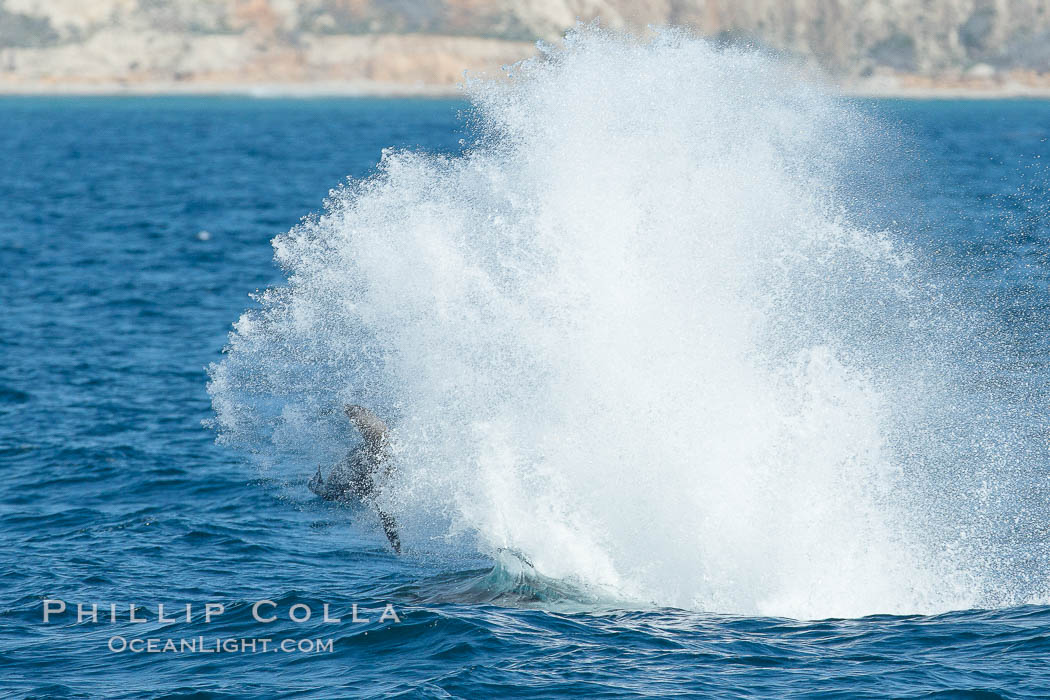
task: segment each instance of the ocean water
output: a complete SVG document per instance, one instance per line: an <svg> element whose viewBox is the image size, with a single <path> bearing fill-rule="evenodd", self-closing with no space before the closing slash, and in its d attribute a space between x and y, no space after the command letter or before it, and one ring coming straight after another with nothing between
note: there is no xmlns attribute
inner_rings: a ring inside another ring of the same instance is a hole
<svg viewBox="0 0 1050 700"><path fill-rule="evenodd" d="M0 259L3 263L0 383L0 557L0 695L14 697L631 697L1044 697L1050 694L1050 463L1047 410L1050 351L1050 101L845 101L802 83L765 57L720 51L672 34L643 46L588 30L501 85L471 84L463 100L172 98L0 99ZM333 407L364 403L392 424L395 473L379 500L399 521L405 553L392 553L370 509L322 502L305 487L310 475L338 460L359 438ZM98 620L77 621L77 604L98 604Z"/></svg>

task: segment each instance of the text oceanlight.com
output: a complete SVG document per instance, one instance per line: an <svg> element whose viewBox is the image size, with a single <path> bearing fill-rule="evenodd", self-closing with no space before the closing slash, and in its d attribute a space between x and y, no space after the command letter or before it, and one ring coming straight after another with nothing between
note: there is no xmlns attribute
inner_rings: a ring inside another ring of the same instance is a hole
<svg viewBox="0 0 1050 700"><path fill-rule="evenodd" d="M110 624L140 623L173 624L182 623L211 624L227 613L226 604L217 602L146 606L133 603L127 604L70 603L57 599L44 599L42 609L43 623ZM333 640L324 638L210 637L202 635L181 638L173 637L141 637L121 634L109 637L108 650L118 653L255 653L263 652L294 653L321 653L333 651ZM259 600L250 605L250 614L257 623L268 624L281 620L297 624L309 623L336 624L401 623L400 616L392 604L387 603L380 608L363 608L356 604L348 605L345 610L335 610L326 602L318 607L299 602L286 607L271 600Z"/></svg>
<svg viewBox="0 0 1050 700"><path fill-rule="evenodd" d="M190 638L136 638L128 639L120 635L109 638L108 647L111 652L152 653L264 653L269 652L298 653L331 653L334 649L334 640L330 638L324 639L281 639L277 640L270 638L206 638L202 636Z"/></svg>

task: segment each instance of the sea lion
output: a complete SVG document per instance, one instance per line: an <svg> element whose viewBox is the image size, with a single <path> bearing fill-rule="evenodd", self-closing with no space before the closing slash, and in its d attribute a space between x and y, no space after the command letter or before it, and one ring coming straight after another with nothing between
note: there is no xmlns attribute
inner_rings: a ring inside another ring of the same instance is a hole
<svg viewBox="0 0 1050 700"><path fill-rule="evenodd" d="M377 500L379 485L376 480L386 481L392 476L392 466L388 457L389 430L385 423L369 410L359 405L345 405L344 413L365 439L363 444L350 452L344 459L332 467L326 479L322 474L320 466L308 483L308 489L326 500L344 502L357 501L371 505L376 509L383 529L395 552L400 554L400 543L396 521L379 507Z"/></svg>

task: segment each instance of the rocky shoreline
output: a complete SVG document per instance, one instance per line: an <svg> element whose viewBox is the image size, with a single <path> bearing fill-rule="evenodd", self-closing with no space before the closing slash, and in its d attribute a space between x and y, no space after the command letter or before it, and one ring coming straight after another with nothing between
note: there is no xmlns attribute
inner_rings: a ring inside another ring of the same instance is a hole
<svg viewBox="0 0 1050 700"><path fill-rule="evenodd" d="M902 3L891 0L759 0L591 0L585 7L576 0L495 1L478 5L474 0L406 0L396 3L371 0L143 0L0 0L0 94L240 94L264 96L455 96L465 75L499 76L503 67L536 53L536 41L555 42L577 21L597 21L609 28L645 35L651 26L673 25L723 44L749 46L778 56L848 94L905 97L1050 97L1050 8L1044 0L933 0L923 3Z"/></svg>

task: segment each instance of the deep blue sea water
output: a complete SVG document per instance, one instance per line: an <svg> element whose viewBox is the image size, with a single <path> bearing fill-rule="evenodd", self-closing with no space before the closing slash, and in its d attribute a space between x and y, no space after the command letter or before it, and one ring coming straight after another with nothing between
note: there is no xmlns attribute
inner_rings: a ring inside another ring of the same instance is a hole
<svg viewBox="0 0 1050 700"><path fill-rule="evenodd" d="M298 501L260 476L244 454L218 445L202 422L212 417L205 366L219 360L232 322L252 303L246 293L282 282L269 241L321 207L322 197L346 177L369 176L387 146L455 153L470 136L458 101L326 100L28 98L0 100L0 466L0 695L7 697L532 697L668 695L727 697L1050 697L1050 607L1039 605L918 615L804 621L669 609L572 611L462 593L490 579L514 575L480 554L471 567L392 553L373 529L360 527L342 509L301 497ZM1012 341L1033 391L1046 387L1050 214L1050 103L1041 101L929 102L861 102L896 135L886 177L893 199L869 214L908 232L919 250L955 273ZM113 639L249 638L332 640L331 652L143 653L110 651ZM251 604L273 600L279 620L265 625L252 619ZM100 602L103 622L77 624L73 607ZM70 609L44 624L44 599L65 600ZM191 603L191 619L157 622L157 603L181 616ZM302 602L314 613L304 624L288 621L289 609ZM205 603L224 603L226 612L205 623ZM146 623L128 622L129 603L142 605ZM386 602L394 605L401 622L377 620ZM1033 535L1033 557L1046 550L1046 529ZM110 602L121 604L117 623L104 622ZM370 623L347 621L356 602ZM320 621L325 602L343 623Z"/></svg>

